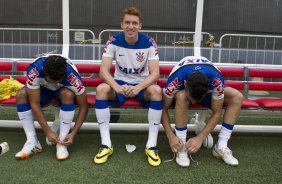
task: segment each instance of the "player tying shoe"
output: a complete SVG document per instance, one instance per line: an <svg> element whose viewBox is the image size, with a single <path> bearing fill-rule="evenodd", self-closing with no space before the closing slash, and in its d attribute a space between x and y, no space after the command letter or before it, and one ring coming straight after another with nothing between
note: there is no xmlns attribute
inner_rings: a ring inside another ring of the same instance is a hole
<svg viewBox="0 0 282 184"><path fill-rule="evenodd" d="M94 162L98 164L105 163L113 152L112 143L110 137L109 123L110 119L110 111L109 106L118 107L128 98L134 98L140 101L143 107L149 108L148 114L149 128L149 134L146 146L145 153L147 155L149 164L156 166L160 165L161 161L156 147L159 127L163 106L161 88L157 85L153 84L159 79L159 57L156 43L152 38L139 32L142 25L140 21L141 12L137 8L133 7L129 7L123 11L121 26L123 33L118 34L110 38L105 46L100 69L100 76L106 82L96 87L96 99L95 110L99 126L102 144L97 155L94 158ZM112 77L109 71L112 65L113 58L116 60L114 77Z"/></svg>
<svg viewBox="0 0 282 184"><path fill-rule="evenodd" d="M213 149L213 156L223 159L226 164L234 166L239 164L238 160L232 155L232 151L228 148L227 143L230 138L232 131L240 110L243 99L243 95L235 89L224 85L224 80L219 70L207 59L203 57L197 57L189 56L182 59L173 69L163 90L163 97L164 105L162 117L162 122L172 151L176 153L176 163L183 167L188 167L190 163L187 153L196 153L200 148L203 142L215 127L221 118L222 109L224 102L227 106L224 113L222 127L218 136L218 140ZM202 129L195 137L191 138L186 142L187 130L187 122L189 103L200 103L213 111ZM174 102L175 101L174 117L175 119L175 135L170 125L168 110Z"/></svg>
<svg viewBox="0 0 282 184"><path fill-rule="evenodd" d="M19 159L24 159L34 154L42 152L42 147L37 138L34 123L33 115L34 115L47 137L49 142L55 143L57 151L56 156L57 160L65 160L70 156L66 147L73 143L75 136L83 123L87 114L88 110L85 88L77 71L76 67L72 64L70 60L59 55L48 55L36 59L29 67L27 73L26 86L19 90L16 95L18 116L23 126L27 139L21 151L14 156ZM42 108L45 107L55 99L59 100L60 110L59 114L60 124L60 130L59 135L49 127L43 113ZM70 133L69 133L73 119L75 110L75 100L79 107L79 110L75 125Z"/></svg>

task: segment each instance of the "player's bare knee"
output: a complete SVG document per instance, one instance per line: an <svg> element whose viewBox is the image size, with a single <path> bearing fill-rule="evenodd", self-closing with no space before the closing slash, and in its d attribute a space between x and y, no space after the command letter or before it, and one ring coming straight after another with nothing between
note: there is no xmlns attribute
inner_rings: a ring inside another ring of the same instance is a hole
<svg viewBox="0 0 282 184"><path fill-rule="evenodd" d="M177 92L175 96L176 101L186 101L187 99L186 94L184 90Z"/></svg>
<svg viewBox="0 0 282 184"><path fill-rule="evenodd" d="M19 89L21 90L17 91L16 96L16 98L23 98L27 96L26 90L24 89Z"/></svg>
<svg viewBox="0 0 282 184"><path fill-rule="evenodd" d="M240 105L242 104L244 97L242 93L238 92L234 95L232 102L233 100L233 103L236 103Z"/></svg>
<svg viewBox="0 0 282 184"><path fill-rule="evenodd" d="M225 101L228 105L235 107L235 106L239 108L241 108L241 105L243 101L244 96L238 91L231 96Z"/></svg>
<svg viewBox="0 0 282 184"><path fill-rule="evenodd" d="M69 103L74 100L75 95L74 92L73 92L70 90L66 88L63 88L60 93L60 99L63 101L67 101L67 103Z"/></svg>
<svg viewBox="0 0 282 184"><path fill-rule="evenodd" d="M27 92L25 88L20 89L22 90L17 91L16 95L16 99L17 103L26 103L28 98Z"/></svg>
<svg viewBox="0 0 282 184"><path fill-rule="evenodd" d="M17 104L23 104L28 102L28 98L26 88L24 88L20 89L18 92L17 90L16 97Z"/></svg>
<svg viewBox="0 0 282 184"><path fill-rule="evenodd" d="M149 86L146 90L146 91L149 95L151 98L151 100L158 101L162 100L162 91L160 87L161 86L156 85L153 85Z"/></svg>
<svg viewBox="0 0 282 184"><path fill-rule="evenodd" d="M184 90L181 91L180 90L177 94L176 92L175 99L175 108L177 108L179 110L183 110L187 108L187 98Z"/></svg>
<svg viewBox="0 0 282 184"><path fill-rule="evenodd" d="M111 88L108 84L104 83L101 84L96 87L96 97L99 99L103 99L107 98L111 90Z"/></svg>

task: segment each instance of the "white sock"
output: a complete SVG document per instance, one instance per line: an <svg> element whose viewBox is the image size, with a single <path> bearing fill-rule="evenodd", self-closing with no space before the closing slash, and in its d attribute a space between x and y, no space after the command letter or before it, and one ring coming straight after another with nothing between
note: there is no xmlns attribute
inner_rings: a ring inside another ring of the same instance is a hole
<svg viewBox="0 0 282 184"><path fill-rule="evenodd" d="M60 124L60 131L59 135L60 141L63 141L65 139L69 132L71 128L71 123L72 123L75 112L74 110L72 111L65 111L61 109L60 110L59 114Z"/></svg>
<svg viewBox="0 0 282 184"><path fill-rule="evenodd" d="M184 130L179 130L175 129L176 136L181 139L184 144L186 143L187 135L187 128Z"/></svg>
<svg viewBox="0 0 282 184"><path fill-rule="evenodd" d="M37 144L38 140L36 134L35 128L33 115L31 110L27 110L29 111L19 112L18 113L18 114L20 121L22 125L27 138L27 141L35 145Z"/></svg>
<svg viewBox="0 0 282 184"><path fill-rule="evenodd" d="M156 147L157 143L158 134L159 128L160 123L162 114L162 110L157 110L150 108L149 107L148 115L149 127L148 140L146 146L146 148Z"/></svg>
<svg viewBox="0 0 282 184"><path fill-rule="evenodd" d="M107 145L108 147L112 147L112 145L110 137L110 110L109 108L99 109L95 108L96 115L99 126L100 134L101 138L101 142L103 145Z"/></svg>
<svg viewBox="0 0 282 184"><path fill-rule="evenodd" d="M230 130L222 126L220 132L218 136L217 148L220 149L227 147L228 140L229 140L231 136L232 130Z"/></svg>

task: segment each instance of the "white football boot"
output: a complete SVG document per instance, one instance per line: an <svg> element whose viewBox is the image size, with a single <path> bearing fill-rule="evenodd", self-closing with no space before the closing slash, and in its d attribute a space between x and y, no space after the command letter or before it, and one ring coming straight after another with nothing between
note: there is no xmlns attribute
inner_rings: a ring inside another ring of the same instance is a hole
<svg viewBox="0 0 282 184"><path fill-rule="evenodd" d="M16 154L15 157L18 159L26 159L30 156L35 154L43 152L42 151L42 147L40 143L39 144L39 140L36 145L33 144L27 141L26 142L23 147L21 151Z"/></svg>
<svg viewBox="0 0 282 184"><path fill-rule="evenodd" d="M195 124L196 127L195 132L197 136L203 129L206 125L204 122L200 122L196 120L198 119L194 118L191 118L190 123L191 124ZM209 135L203 140L203 146L207 148L212 148L213 146L213 138L211 134L207 134Z"/></svg>
<svg viewBox="0 0 282 184"><path fill-rule="evenodd" d="M188 152L185 146L183 146L180 151L179 150L176 154L176 162L179 166L184 167L188 167L190 165L190 161L188 157Z"/></svg>
<svg viewBox="0 0 282 184"><path fill-rule="evenodd" d="M233 158L232 151L227 147L226 147L222 149L218 149L216 144L213 149L212 155L216 157L217 158L218 158L222 159L225 163L232 166L236 166L240 164L239 163L238 161L234 156Z"/></svg>
<svg viewBox="0 0 282 184"><path fill-rule="evenodd" d="M9 151L9 146L7 142L2 142L0 145L0 156Z"/></svg>
<svg viewBox="0 0 282 184"><path fill-rule="evenodd" d="M60 121L59 120L55 120L51 126L50 127L53 132L58 133L60 128ZM49 141L47 135L46 138L46 144L49 146L55 145L55 143Z"/></svg>
<svg viewBox="0 0 282 184"><path fill-rule="evenodd" d="M65 160L69 157L69 153L67 149L67 146L65 146L59 143L57 143L56 147L57 151L56 156L57 160Z"/></svg>

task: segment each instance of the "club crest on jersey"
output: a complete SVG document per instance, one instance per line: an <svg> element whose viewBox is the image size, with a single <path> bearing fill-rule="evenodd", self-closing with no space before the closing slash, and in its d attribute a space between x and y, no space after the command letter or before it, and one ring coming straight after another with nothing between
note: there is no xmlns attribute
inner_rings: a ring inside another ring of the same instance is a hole
<svg viewBox="0 0 282 184"><path fill-rule="evenodd" d="M30 85L32 85L33 82L36 77L39 76L39 72L38 72L37 68L33 68L32 71L31 69L27 76L27 83Z"/></svg>
<svg viewBox="0 0 282 184"><path fill-rule="evenodd" d="M143 62L145 60L144 53L145 52L138 51L140 52L136 53L137 58L135 59L139 62Z"/></svg>
<svg viewBox="0 0 282 184"><path fill-rule="evenodd" d="M218 96L222 95L224 92L224 88L222 82L219 78L216 77L212 82L211 84L214 86L215 86L216 91L218 92Z"/></svg>
<svg viewBox="0 0 282 184"><path fill-rule="evenodd" d="M69 81L71 85L75 87L79 93L83 88L83 85L81 81L72 73L67 77L67 81Z"/></svg>
<svg viewBox="0 0 282 184"><path fill-rule="evenodd" d="M169 96L173 94L174 91L178 89L178 87L182 85L181 82L179 82L178 78L176 78L171 82L169 83L165 89L165 94Z"/></svg>

